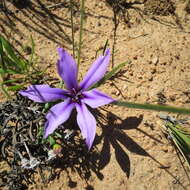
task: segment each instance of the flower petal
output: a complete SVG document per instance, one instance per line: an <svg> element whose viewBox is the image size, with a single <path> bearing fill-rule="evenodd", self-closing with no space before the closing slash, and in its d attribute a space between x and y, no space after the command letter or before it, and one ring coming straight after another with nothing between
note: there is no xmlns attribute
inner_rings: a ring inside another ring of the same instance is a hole
<svg viewBox="0 0 190 190"><path fill-rule="evenodd" d="M70 98L67 98L65 101L55 105L55 106L52 107L46 116L47 121L45 125L45 132L44 136L45 138L52 133L53 133L56 128L61 124L68 120L69 117L75 105L72 103Z"/></svg>
<svg viewBox="0 0 190 190"><path fill-rule="evenodd" d="M110 56L110 51L111 50L107 49L105 55L106 56L101 56L93 63L83 80L80 84L80 89L84 90L87 89L98 81L103 78L104 74L106 73L109 62Z"/></svg>
<svg viewBox="0 0 190 190"><path fill-rule="evenodd" d="M57 88L52 88L48 85L30 85L26 90L22 90L18 92L23 96L25 96L32 100L36 102L42 103L54 101L60 99L65 99L68 92L68 91Z"/></svg>
<svg viewBox="0 0 190 190"><path fill-rule="evenodd" d="M77 122L81 131L83 138L87 139L85 140L89 150L90 150L91 147L93 143L95 137L96 131L96 121L94 117L89 111L84 103L80 103L82 104L76 104L77 114Z"/></svg>
<svg viewBox="0 0 190 190"><path fill-rule="evenodd" d="M96 108L110 103L114 101L115 101L115 100L103 93L98 90L94 89L89 91L83 92L84 98L83 97L82 102L86 103L88 105L93 108Z"/></svg>
<svg viewBox="0 0 190 190"><path fill-rule="evenodd" d="M60 58L57 63L57 69L60 76L62 78L65 83L67 89L77 89L78 86L77 81L77 66L74 60L71 55L70 55L62 48L58 48L58 51Z"/></svg>

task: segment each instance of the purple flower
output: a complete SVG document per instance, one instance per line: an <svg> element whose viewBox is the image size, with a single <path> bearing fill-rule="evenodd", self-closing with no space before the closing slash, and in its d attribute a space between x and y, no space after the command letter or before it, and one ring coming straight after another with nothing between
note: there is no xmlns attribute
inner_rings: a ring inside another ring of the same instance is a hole
<svg viewBox="0 0 190 190"><path fill-rule="evenodd" d="M110 53L109 48L105 53L105 55L100 56L92 65L83 80L78 85L77 78L77 73L78 71L76 63L72 57L62 48L58 48L58 52L60 56L60 58L57 63L57 67L58 73L63 80L67 89L65 90L57 88L52 88L48 85L31 85L25 90L19 92L21 95L26 96L30 99L36 102L44 103L58 100L59 99L63 99L64 101L53 106L49 111L46 116L47 121L45 124L45 132L44 136L45 138L52 133L58 126L67 121L70 116L73 109L76 108L77 112L77 122L80 129L82 133L83 138L85 138L87 146L90 149L94 140L96 131L96 121L93 115L89 111L86 105L95 108L108 104L115 100L96 89L88 90L91 86L103 78L108 66L110 57Z"/></svg>

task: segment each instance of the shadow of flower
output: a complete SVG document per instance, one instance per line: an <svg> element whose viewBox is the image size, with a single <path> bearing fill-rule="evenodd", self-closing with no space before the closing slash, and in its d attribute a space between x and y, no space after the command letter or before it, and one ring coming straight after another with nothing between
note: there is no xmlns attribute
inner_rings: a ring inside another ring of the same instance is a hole
<svg viewBox="0 0 190 190"><path fill-rule="evenodd" d="M134 128L137 128L140 123L141 123L143 119L143 118L142 114L139 118L137 117L130 117L125 120L122 120L112 113L108 112L106 120L107 120L107 126L100 124L102 131L101 135L96 138L95 143L98 144L103 143L98 164L98 166L100 170L104 168L109 162L111 158L111 147L113 147L115 154L116 159L120 167L124 173L126 173L127 177L131 176L130 175L130 161L129 157L124 149L124 148L133 153L145 156L148 156L148 153L142 148L131 138L127 135L126 134L123 130ZM115 120L119 119L122 121L121 124L117 124ZM99 115L102 119L102 115L98 111L98 117Z"/></svg>

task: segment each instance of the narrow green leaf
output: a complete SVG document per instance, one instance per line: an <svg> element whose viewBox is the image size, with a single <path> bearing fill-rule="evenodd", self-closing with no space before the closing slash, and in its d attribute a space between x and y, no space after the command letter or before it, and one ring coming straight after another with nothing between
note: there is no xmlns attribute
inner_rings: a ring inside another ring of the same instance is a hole
<svg viewBox="0 0 190 190"><path fill-rule="evenodd" d="M49 136L48 135L48 140L50 144L50 146L53 146L56 142L53 137Z"/></svg>
<svg viewBox="0 0 190 190"><path fill-rule="evenodd" d="M55 136L60 137L58 138L62 138L62 135L56 132L54 132Z"/></svg>
<svg viewBox="0 0 190 190"><path fill-rule="evenodd" d="M5 69L5 65L3 57L4 57L3 46L2 45L1 36L0 39L0 67L1 65L2 69Z"/></svg>
<svg viewBox="0 0 190 190"><path fill-rule="evenodd" d="M6 70L5 69L1 69L0 67L0 74L5 74L6 72Z"/></svg>
<svg viewBox="0 0 190 190"><path fill-rule="evenodd" d="M178 140L179 144L181 144L181 147L190 153L190 137L189 137L178 130L177 127L168 124L167 127L171 128L170 129Z"/></svg>
<svg viewBox="0 0 190 190"><path fill-rule="evenodd" d="M170 136L171 136L174 143L178 149L181 154L184 158L188 164L189 168L190 166L190 156L189 158L190 152L190 137L189 135L185 135L181 132L179 131L177 127L180 127L175 125L174 125L170 123L167 123L166 126L168 129Z"/></svg>
<svg viewBox="0 0 190 190"><path fill-rule="evenodd" d="M4 81L3 84L13 83L18 82L24 79L22 78L18 78L16 79L12 79Z"/></svg>
<svg viewBox="0 0 190 190"><path fill-rule="evenodd" d="M126 62L124 62L115 67L109 72L99 81L91 87L89 88L91 89L96 88L103 84L109 79L115 75L117 73L126 65L130 63L130 61Z"/></svg>
<svg viewBox="0 0 190 190"><path fill-rule="evenodd" d="M54 103L55 102L47 102L49 103L45 103L43 110L43 112L47 112L49 109Z"/></svg>
<svg viewBox="0 0 190 190"><path fill-rule="evenodd" d="M2 37L0 35L0 54L2 54L3 50L2 41Z"/></svg>
<svg viewBox="0 0 190 190"><path fill-rule="evenodd" d="M14 52L13 48L12 47L8 41L3 37L1 35L1 40L3 48L7 54L7 57L8 55L11 59L11 60L15 62L16 66L23 70L24 69L26 69L26 62L22 60L19 59Z"/></svg>
<svg viewBox="0 0 190 190"><path fill-rule="evenodd" d="M41 126L38 130L37 137L43 136L44 131L44 127Z"/></svg>
<svg viewBox="0 0 190 190"><path fill-rule="evenodd" d="M60 89L64 88L64 82L65 81L61 80L60 81L58 88L62 88Z"/></svg>
<svg viewBox="0 0 190 190"><path fill-rule="evenodd" d="M0 67L0 74L21 74L19 72L11 69L1 69Z"/></svg>
<svg viewBox="0 0 190 190"><path fill-rule="evenodd" d="M157 105L151 104L142 104L130 102L118 101L113 102L112 104L120 106L123 106L128 108L141 109L147 110L160 111L171 112L175 113L186 114L190 115L190 109L188 108L182 108L170 106Z"/></svg>
<svg viewBox="0 0 190 190"><path fill-rule="evenodd" d="M178 149L181 154L188 164L188 165L190 169L190 160L189 156L190 152L186 150L190 147L186 147L189 145L185 145L187 144L183 143L183 139L182 139L178 136L175 135L171 129L169 129L170 131L169 130L170 136L171 136L174 143Z"/></svg>
<svg viewBox="0 0 190 190"><path fill-rule="evenodd" d="M11 46L7 40L3 37L1 37L2 47L3 45L3 47L10 56L16 63L20 61L19 60L15 54Z"/></svg>
<svg viewBox="0 0 190 190"><path fill-rule="evenodd" d="M13 91L17 91L21 89L23 89L24 85L13 85L15 86L7 87L7 90Z"/></svg>
<svg viewBox="0 0 190 190"><path fill-rule="evenodd" d="M4 60L5 68L8 69L14 70L16 73L21 74L25 71L19 66L10 58L8 56L4 55L3 60Z"/></svg>
<svg viewBox="0 0 190 190"><path fill-rule="evenodd" d="M11 95L9 93L3 85L4 84L0 83L0 88L5 96L9 99L11 99Z"/></svg>
<svg viewBox="0 0 190 190"><path fill-rule="evenodd" d="M19 59L19 65L21 66L23 73L24 71L28 72L29 70L28 71L29 63L30 62L23 60L25 59Z"/></svg>

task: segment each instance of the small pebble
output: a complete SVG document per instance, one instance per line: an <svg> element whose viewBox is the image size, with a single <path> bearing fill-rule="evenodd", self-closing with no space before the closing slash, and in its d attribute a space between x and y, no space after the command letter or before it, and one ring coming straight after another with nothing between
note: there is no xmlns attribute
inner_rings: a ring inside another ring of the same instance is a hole
<svg viewBox="0 0 190 190"><path fill-rule="evenodd" d="M116 93L117 97L120 93L118 90Z"/></svg>
<svg viewBox="0 0 190 190"><path fill-rule="evenodd" d="M158 65L157 64L159 60L158 57L153 57L152 62L154 65Z"/></svg>

